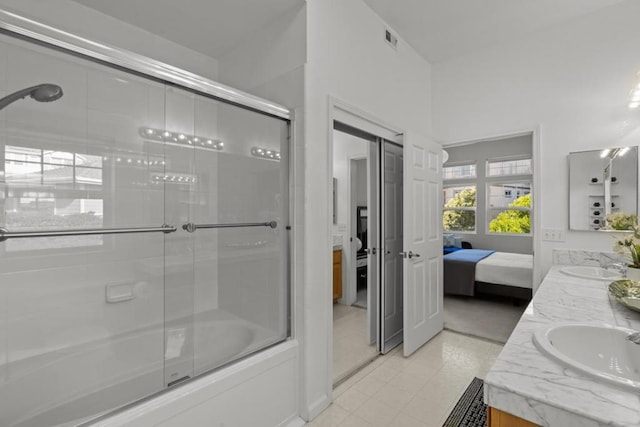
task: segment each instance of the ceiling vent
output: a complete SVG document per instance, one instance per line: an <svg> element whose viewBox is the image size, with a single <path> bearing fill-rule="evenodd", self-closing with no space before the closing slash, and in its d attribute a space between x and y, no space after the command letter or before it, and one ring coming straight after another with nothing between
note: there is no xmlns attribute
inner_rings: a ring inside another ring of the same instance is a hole
<svg viewBox="0 0 640 427"><path fill-rule="evenodd" d="M392 48L397 49L397 45L398 41L397 37L387 28L385 28L385 34L384 36L385 40Z"/></svg>

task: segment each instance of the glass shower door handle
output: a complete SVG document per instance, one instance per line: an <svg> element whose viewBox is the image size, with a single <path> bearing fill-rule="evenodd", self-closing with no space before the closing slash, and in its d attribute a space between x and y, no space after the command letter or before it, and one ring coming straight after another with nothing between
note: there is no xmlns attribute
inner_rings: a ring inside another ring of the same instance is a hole
<svg viewBox="0 0 640 427"><path fill-rule="evenodd" d="M277 228L277 221L266 221L268 222L246 223L240 223L218 224L196 224L191 222L183 224L182 229L188 232L192 233L199 229L229 228L250 227L268 227L273 229Z"/></svg>
<svg viewBox="0 0 640 427"><path fill-rule="evenodd" d="M169 233L175 232L177 228L164 224L159 227L126 227L106 228L84 229L63 229L53 230L31 231L10 231L6 228L0 227L0 243L10 239L23 238L46 237L84 236L95 235L127 234L134 233L152 233L156 232Z"/></svg>

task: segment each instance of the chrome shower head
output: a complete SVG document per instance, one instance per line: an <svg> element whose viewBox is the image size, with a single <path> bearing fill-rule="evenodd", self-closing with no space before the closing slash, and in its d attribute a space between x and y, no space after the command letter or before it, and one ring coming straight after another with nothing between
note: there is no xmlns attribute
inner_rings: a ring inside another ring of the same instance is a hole
<svg viewBox="0 0 640 427"><path fill-rule="evenodd" d="M0 100L0 110L12 103L29 95L33 99L39 102L51 102L63 97L63 92L60 86L53 84L46 83L20 90L1 99Z"/></svg>

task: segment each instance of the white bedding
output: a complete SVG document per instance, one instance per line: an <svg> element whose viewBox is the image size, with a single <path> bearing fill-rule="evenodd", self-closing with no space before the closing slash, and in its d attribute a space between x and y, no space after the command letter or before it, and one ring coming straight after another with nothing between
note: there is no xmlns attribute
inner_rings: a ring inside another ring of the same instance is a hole
<svg viewBox="0 0 640 427"><path fill-rule="evenodd" d="M527 288L532 288L533 256L528 254L521 254L501 252L494 252L494 253L478 262L476 265L475 276L475 281Z"/></svg>

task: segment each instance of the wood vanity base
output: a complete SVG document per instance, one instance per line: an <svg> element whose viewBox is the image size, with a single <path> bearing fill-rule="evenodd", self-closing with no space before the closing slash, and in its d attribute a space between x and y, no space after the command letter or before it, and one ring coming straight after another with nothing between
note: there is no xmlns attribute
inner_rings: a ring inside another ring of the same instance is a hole
<svg viewBox="0 0 640 427"><path fill-rule="evenodd" d="M487 407L487 427L539 427L538 425L531 422L499 410L491 407Z"/></svg>

